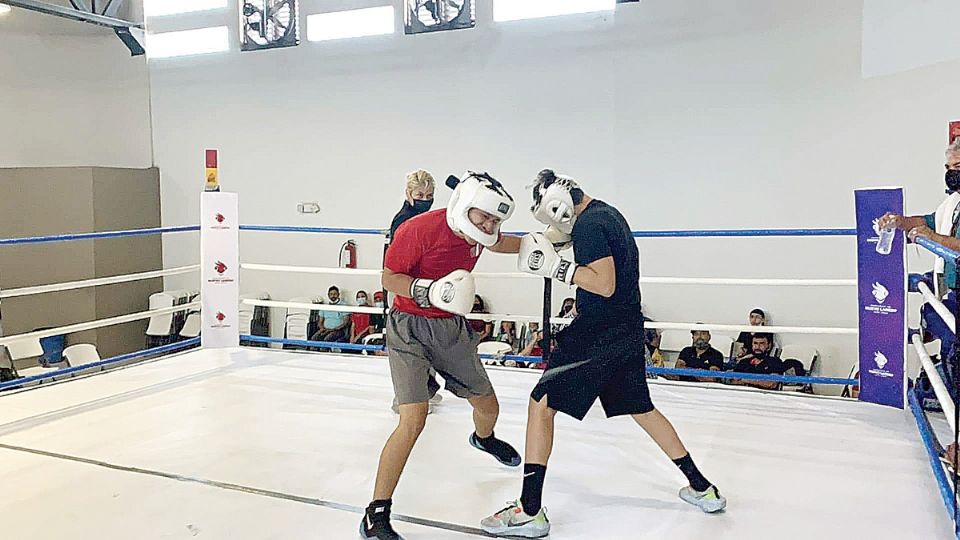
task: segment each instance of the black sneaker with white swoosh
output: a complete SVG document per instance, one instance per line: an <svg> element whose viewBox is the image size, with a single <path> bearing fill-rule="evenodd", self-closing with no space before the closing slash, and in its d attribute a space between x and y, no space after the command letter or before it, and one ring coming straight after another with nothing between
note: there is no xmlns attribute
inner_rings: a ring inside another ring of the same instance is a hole
<svg viewBox="0 0 960 540"><path fill-rule="evenodd" d="M360 525L360 537L365 540L403 540L403 537L398 534L393 528L390 522L390 517L392 501L374 501L367 508Z"/></svg>

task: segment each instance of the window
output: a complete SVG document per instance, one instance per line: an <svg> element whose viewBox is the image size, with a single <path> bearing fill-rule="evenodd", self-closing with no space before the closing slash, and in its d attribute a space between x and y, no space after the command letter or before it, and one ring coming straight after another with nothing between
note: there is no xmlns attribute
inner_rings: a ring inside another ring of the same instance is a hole
<svg viewBox="0 0 960 540"><path fill-rule="evenodd" d="M476 0L405 0L405 33L409 35L429 32L472 28L476 25L475 10Z"/></svg>
<svg viewBox="0 0 960 540"><path fill-rule="evenodd" d="M394 6L384 6L371 8L325 13L307 16L308 33L307 37L309 41L319 41L368 36L388 34L394 33L395 27Z"/></svg>
<svg viewBox="0 0 960 540"><path fill-rule="evenodd" d="M161 58L212 53L225 51L229 50L229 34L226 26L193 30L148 34L146 50L148 58Z"/></svg>
<svg viewBox="0 0 960 540"><path fill-rule="evenodd" d="M617 0L494 0L494 21L510 21L572 14L614 10Z"/></svg>
<svg viewBox="0 0 960 540"><path fill-rule="evenodd" d="M191 12L222 8L226 8L228 4L228 0L144 0L143 8L145 17L173 15Z"/></svg>

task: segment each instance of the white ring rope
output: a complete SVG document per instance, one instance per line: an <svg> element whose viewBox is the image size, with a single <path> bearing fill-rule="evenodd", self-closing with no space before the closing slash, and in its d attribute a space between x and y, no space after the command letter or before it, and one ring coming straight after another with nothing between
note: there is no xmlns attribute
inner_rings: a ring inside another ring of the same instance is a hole
<svg viewBox="0 0 960 540"><path fill-rule="evenodd" d="M123 283L196 272L200 269L200 265L191 265L163 270L84 280L37 286L26 287L14 289L0 290L0 299L19 297L93 287L112 284Z"/></svg>
<svg viewBox="0 0 960 540"><path fill-rule="evenodd" d="M859 331L855 328L778 326L761 326L696 323L664 322L648 321L644 323L645 328L652 328L674 330L694 330L737 331L760 331L779 334L816 334L857 335ZM249 299L245 299L241 302L246 305L280 308L291 308L315 311L357 312L362 313L382 314L384 309L357 306L303 303ZM464 317L473 320L495 321L506 320L511 321L540 322L542 317L538 316L503 314L492 314L470 313ZM569 318L554 318L550 318L550 323L565 325L573 321Z"/></svg>
<svg viewBox="0 0 960 540"><path fill-rule="evenodd" d="M640 284L699 285L741 285L772 286L814 286L835 287L856 286L856 279L790 279L714 278L648 277L641 277ZM241 269L259 271L362 276L381 276L382 270L375 269L357 269L282 265L243 263ZM542 279L542 277L522 272L501 272L497 273L483 272L471 272L476 279L501 279L505 278L524 279Z"/></svg>
<svg viewBox="0 0 960 540"><path fill-rule="evenodd" d="M912 342L919 358L923 369L926 373L952 432L955 430L954 420L955 412L955 405L940 375L925 348L919 335L914 334L912 338Z"/></svg>
<svg viewBox="0 0 960 540"><path fill-rule="evenodd" d="M146 319L156 316L185 311L196 308L200 308L200 302L192 302L192 303L131 314L55 328L0 338L0 346L16 342L79 332Z"/></svg>
<svg viewBox="0 0 960 540"><path fill-rule="evenodd" d="M940 299L939 300L926 283L920 281L918 288L925 300L937 313L952 332L956 335L956 324L955 317L946 307Z"/></svg>

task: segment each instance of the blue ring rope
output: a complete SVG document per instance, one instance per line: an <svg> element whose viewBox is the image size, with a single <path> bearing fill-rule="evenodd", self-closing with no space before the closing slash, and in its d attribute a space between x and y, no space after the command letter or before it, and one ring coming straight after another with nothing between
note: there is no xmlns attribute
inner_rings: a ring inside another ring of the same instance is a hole
<svg viewBox="0 0 960 540"><path fill-rule="evenodd" d="M389 231L382 229L344 228L309 227L287 226L246 225L240 225L239 229L242 231L283 232L306 233L343 234L372 235L384 235Z"/></svg>
<svg viewBox="0 0 960 540"><path fill-rule="evenodd" d="M21 386L33 382L70 374L75 372L108 365L128 360L157 355L188 348L200 344L200 338L198 337L167 345L121 355L96 362L64 368L49 372L0 383L0 390ZM34 388L44 387L41 385Z"/></svg>
<svg viewBox="0 0 960 540"><path fill-rule="evenodd" d="M58 235L30 237L6 239L0 239L0 246L5 245L11 245L34 244L83 240L95 240L100 239L155 235L160 234L199 231L200 226L180 226L176 227L166 227L130 230L124 231L115 231Z"/></svg>
<svg viewBox="0 0 960 540"><path fill-rule="evenodd" d="M855 229L744 229L740 230L635 231L632 235L636 238L689 237L805 237L856 236ZM116 238L199 231L200 226L178 226L120 231L114 231L0 239L0 245L16 245ZM238 228L242 231L281 232L328 234L383 235L388 231L382 229L313 227L249 225L242 225ZM956 259L960 254L946 249L928 240L920 239L932 243L931 251L940 254L937 249L945 250ZM509 236L522 236L527 232L504 232Z"/></svg>
<svg viewBox="0 0 960 540"><path fill-rule="evenodd" d="M688 230L666 231L634 231L632 235L636 238L679 237L814 237L837 236L856 236L856 229L837 228L833 229L826 228L824 229L769 229L715 230Z"/></svg>
<svg viewBox="0 0 960 540"><path fill-rule="evenodd" d="M953 521L953 491L940 460L936 446L940 445L935 440L929 422L919 403L914 389L909 389L908 394L909 404L914 417L936 481L950 520ZM955 523L956 535L960 540L960 527Z"/></svg>
<svg viewBox="0 0 960 540"><path fill-rule="evenodd" d="M921 237L915 239L915 243L923 247L929 251L951 262L956 262L960 257L960 253L945 247L942 245L932 240Z"/></svg>
<svg viewBox="0 0 960 540"><path fill-rule="evenodd" d="M741 373L727 371L723 372L681 368L666 368L648 367L647 372L653 374L677 375L684 376L709 377L721 379L753 380L769 382L779 382L791 384L857 385L859 381L855 379L820 377L806 377ZM246 335L242 335L240 340L257 343L274 343L314 347L333 348L345 350L384 352L387 347L380 345L361 345L345 343L302 340ZM534 363L541 362L543 357L537 356L479 354L480 358L520 361Z"/></svg>

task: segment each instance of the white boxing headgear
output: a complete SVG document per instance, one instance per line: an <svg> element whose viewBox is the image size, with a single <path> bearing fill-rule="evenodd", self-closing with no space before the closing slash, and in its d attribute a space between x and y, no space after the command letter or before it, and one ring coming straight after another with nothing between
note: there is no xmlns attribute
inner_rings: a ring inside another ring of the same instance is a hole
<svg viewBox="0 0 960 540"><path fill-rule="evenodd" d="M487 247L493 246L499 239L499 227L491 234L487 234L471 222L468 215L469 210L475 208L497 217L503 222L511 216L515 207L515 202L499 181L486 173L467 172L462 180L454 176L448 177L446 184L454 190L447 207L447 223L453 231Z"/></svg>
<svg viewBox="0 0 960 540"><path fill-rule="evenodd" d="M555 174L551 169L545 169L539 173L533 185L533 197L534 203L531 209L535 218L540 222L546 225L555 227L563 233L571 234L576 218L574 209L575 205L571 191L580 187L571 177Z"/></svg>

